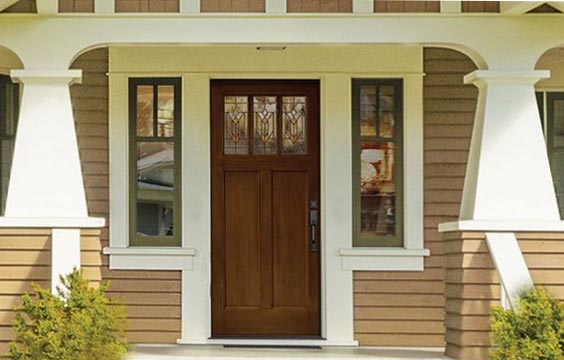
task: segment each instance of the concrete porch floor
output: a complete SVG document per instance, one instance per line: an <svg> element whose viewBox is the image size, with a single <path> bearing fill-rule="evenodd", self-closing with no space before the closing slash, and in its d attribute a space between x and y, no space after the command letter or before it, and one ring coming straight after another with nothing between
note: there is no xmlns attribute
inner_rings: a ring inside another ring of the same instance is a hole
<svg viewBox="0 0 564 360"><path fill-rule="evenodd" d="M320 360L331 359L387 360L415 360L419 359L432 360L438 360L451 359L443 355L444 349L438 348L378 348L372 347L342 348L330 347L319 349L264 348L225 348L221 346L167 345L136 345L127 360L175 360L180 359L211 360L264 359L282 360L287 359L316 359Z"/></svg>

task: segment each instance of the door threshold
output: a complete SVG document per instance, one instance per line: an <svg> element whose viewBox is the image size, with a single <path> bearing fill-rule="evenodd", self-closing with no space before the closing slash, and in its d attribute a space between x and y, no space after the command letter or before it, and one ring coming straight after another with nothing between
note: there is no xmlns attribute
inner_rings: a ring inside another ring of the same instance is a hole
<svg viewBox="0 0 564 360"><path fill-rule="evenodd" d="M358 341L333 341L318 337L300 338L259 338L237 337L221 338L213 337L215 338L201 339L179 339L176 343L181 344L219 345L252 346L275 347L295 347L299 346L312 347L354 347L358 346Z"/></svg>

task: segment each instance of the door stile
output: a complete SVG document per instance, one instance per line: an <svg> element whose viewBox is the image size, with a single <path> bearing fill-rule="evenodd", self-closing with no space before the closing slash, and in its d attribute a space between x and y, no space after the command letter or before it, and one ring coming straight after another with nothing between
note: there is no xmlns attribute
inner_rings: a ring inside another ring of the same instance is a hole
<svg viewBox="0 0 564 360"><path fill-rule="evenodd" d="M273 256L272 235L272 193L271 188L272 178L270 170L260 170L260 195L261 207L260 211L261 215L260 223L261 229L261 247L260 251L261 283L261 308L266 309L272 308L273 304L273 294L272 281L273 277L272 260Z"/></svg>

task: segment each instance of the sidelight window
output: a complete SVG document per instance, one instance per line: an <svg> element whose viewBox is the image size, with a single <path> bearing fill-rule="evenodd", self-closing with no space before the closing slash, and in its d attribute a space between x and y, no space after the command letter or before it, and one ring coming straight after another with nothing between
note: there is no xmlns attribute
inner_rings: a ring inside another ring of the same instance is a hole
<svg viewBox="0 0 564 360"><path fill-rule="evenodd" d="M353 240L354 246L367 247L402 247L403 243L402 161L402 80L365 79L367 80L353 80L353 193L354 227Z"/></svg>
<svg viewBox="0 0 564 360"><path fill-rule="evenodd" d="M129 89L130 119L130 246L180 246L180 102L180 79L130 78Z"/></svg>
<svg viewBox="0 0 564 360"><path fill-rule="evenodd" d="M14 144L19 106L19 86L13 83L9 76L0 75L0 160L0 194L1 214L4 214L7 194L12 162Z"/></svg>

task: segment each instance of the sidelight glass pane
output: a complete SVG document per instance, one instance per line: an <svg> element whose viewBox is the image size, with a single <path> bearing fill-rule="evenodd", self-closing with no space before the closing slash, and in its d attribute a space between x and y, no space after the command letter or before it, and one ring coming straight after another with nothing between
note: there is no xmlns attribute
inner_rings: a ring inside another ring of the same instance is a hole
<svg viewBox="0 0 564 360"><path fill-rule="evenodd" d="M306 135L307 127L307 120L306 115L307 101L305 96L282 96L283 116L282 132L283 140L283 154L290 155L302 155L307 153L307 139Z"/></svg>
<svg viewBox="0 0 564 360"><path fill-rule="evenodd" d="M153 110L154 87L150 85L142 85L137 87L136 112L136 135L142 137L149 137L153 136Z"/></svg>
<svg viewBox="0 0 564 360"><path fill-rule="evenodd" d="M396 163L395 144L392 142L361 142L360 177L361 201L360 230L360 237L369 239L374 237L391 236L395 236L396 210Z"/></svg>
<svg viewBox="0 0 564 360"><path fill-rule="evenodd" d="M266 155L277 154L277 139L276 135L277 109L277 101L275 96L256 96L253 98L254 120L254 154Z"/></svg>
<svg viewBox="0 0 564 360"><path fill-rule="evenodd" d="M227 155L245 155L249 153L248 128L248 96L226 96L224 99L224 153Z"/></svg>
<svg viewBox="0 0 564 360"><path fill-rule="evenodd" d="M377 120L376 105L376 86L360 86L360 130L361 136L377 136L376 127Z"/></svg>
<svg viewBox="0 0 564 360"><path fill-rule="evenodd" d="M137 236L173 236L174 180L174 142L137 142Z"/></svg>
<svg viewBox="0 0 564 360"><path fill-rule="evenodd" d="M551 102L547 105L552 107L548 113L552 115L552 119L548 119L552 124L551 155L551 167L561 218L564 216L564 97L559 98L553 98Z"/></svg>
<svg viewBox="0 0 564 360"><path fill-rule="evenodd" d="M158 137L174 137L174 86L170 85L164 86L158 86L158 110L157 114L158 116L157 123Z"/></svg>
<svg viewBox="0 0 564 360"><path fill-rule="evenodd" d="M394 100L395 96L395 86L380 86L379 107L379 137L384 138L393 138L394 134L395 114L396 116L395 104Z"/></svg>

